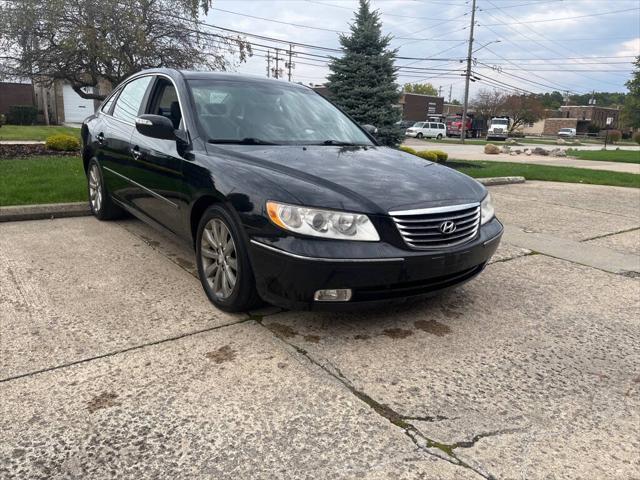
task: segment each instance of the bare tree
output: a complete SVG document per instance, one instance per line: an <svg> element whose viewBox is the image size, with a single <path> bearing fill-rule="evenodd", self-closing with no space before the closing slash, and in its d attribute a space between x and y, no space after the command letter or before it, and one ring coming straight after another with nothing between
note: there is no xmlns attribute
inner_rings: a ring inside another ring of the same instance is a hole
<svg viewBox="0 0 640 480"><path fill-rule="evenodd" d="M506 98L506 95L500 91L484 89L478 92L471 103L471 105L477 115L478 114L488 119L502 114L502 108Z"/></svg>
<svg viewBox="0 0 640 480"><path fill-rule="evenodd" d="M533 123L543 118L545 110L543 104L537 96L533 95L511 95L506 97L501 108L503 113L511 118L511 123L510 131L516 130L515 129L528 123Z"/></svg>
<svg viewBox="0 0 640 480"><path fill-rule="evenodd" d="M132 74L146 68L167 67L183 69L194 68L226 70L252 54L250 44L240 37L217 33L198 22L200 12L207 10L213 0L36 0L0 1L0 75L30 78L40 83L61 79L69 82L77 93L84 98L103 99L106 92L88 92L83 87L96 87L101 80L107 80L113 86Z"/></svg>

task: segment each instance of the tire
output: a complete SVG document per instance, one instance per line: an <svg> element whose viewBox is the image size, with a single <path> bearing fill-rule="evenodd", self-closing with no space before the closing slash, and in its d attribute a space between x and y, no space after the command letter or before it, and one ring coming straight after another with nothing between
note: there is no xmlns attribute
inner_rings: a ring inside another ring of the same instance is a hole
<svg viewBox="0 0 640 480"><path fill-rule="evenodd" d="M196 239L196 260L200 281L205 292L210 301L219 309L230 312L246 311L257 304L259 300L255 285L255 279L248 255L247 243L244 235L231 213L221 205L212 205L203 214L198 227Z"/></svg>
<svg viewBox="0 0 640 480"><path fill-rule="evenodd" d="M122 217L125 212L113 202L105 184L101 168L96 159L91 159L87 167L87 184L89 204L92 214L101 221L110 220Z"/></svg>
<svg viewBox="0 0 640 480"><path fill-rule="evenodd" d="M423 138L423 134L419 132L420 133L417 133L416 137L417 139L421 139Z"/></svg>
<svg viewBox="0 0 640 480"><path fill-rule="evenodd" d="M437 140L441 140L443 138L442 134L438 134L436 138Z"/></svg>

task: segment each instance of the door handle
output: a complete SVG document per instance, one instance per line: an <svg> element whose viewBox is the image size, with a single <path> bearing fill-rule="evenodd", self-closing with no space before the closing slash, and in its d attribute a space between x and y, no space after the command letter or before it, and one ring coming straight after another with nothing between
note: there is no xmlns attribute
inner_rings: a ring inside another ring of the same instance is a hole
<svg viewBox="0 0 640 480"><path fill-rule="evenodd" d="M131 149L131 153L134 159L137 160L141 157L142 153L137 145Z"/></svg>
<svg viewBox="0 0 640 480"><path fill-rule="evenodd" d="M105 137L104 136L103 132L100 132L96 137L97 140L100 145L104 144Z"/></svg>

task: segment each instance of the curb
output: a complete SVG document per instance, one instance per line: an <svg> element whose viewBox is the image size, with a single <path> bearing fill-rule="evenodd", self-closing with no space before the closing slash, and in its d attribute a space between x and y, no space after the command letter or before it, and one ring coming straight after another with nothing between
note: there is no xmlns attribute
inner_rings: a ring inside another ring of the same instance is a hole
<svg viewBox="0 0 640 480"><path fill-rule="evenodd" d="M518 184L525 183L525 177L521 176L509 176L505 177L496 177L478 178L475 179L486 186L507 185L514 184Z"/></svg>
<svg viewBox="0 0 640 480"><path fill-rule="evenodd" d="M91 215L91 213L88 202L80 202L76 203L68 203L48 204L28 205L0 207L0 222L5 222L46 219L86 216Z"/></svg>

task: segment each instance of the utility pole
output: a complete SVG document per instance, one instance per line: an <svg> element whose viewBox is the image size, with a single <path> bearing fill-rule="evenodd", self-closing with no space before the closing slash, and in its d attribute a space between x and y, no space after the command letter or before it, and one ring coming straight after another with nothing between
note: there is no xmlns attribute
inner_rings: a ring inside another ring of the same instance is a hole
<svg viewBox="0 0 640 480"><path fill-rule="evenodd" d="M267 50L267 78L270 78L271 70L271 63L270 50Z"/></svg>
<svg viewBox="0 0 640 480"><path fill-rule="evenodd" d="M288 61L286 65L288 73L288 81L291 82L292 80L292 70L293 66L292 61L292 44L289 44L288 57Z"/></svg>
<svg viewBox="0 0 640 480"><path fill-rule="evenodd" d="M469 39L465 85L465 90L463 110L462 120L460 132L460 139L461 143L464 143L466 134L466 129L467 115L469 96L469 88L471 73L471 69L472 55L474 27L475 22L476 0L472 0L471 22Z"/></svg>
<svg viewBox="0 0 640 480"><path fill-rule="evenodd" d="M275 63L274 78L278 79L280 74L279 69L279 51L277 48L275 51Z"/></svg>
<svg viewBox="0 0 640 480"><path fill-rule="evenodd" d="M438 95L439 97L443 95L441 95L442 90L442 86L439 86L438 89Z"/></svg>
<svg viewBox="0 0 640 480"><path fill-rule="evenodd" d="M452 84L451 84L449 89L449 93L448 102L450 104L452 100Z"/></svg>

